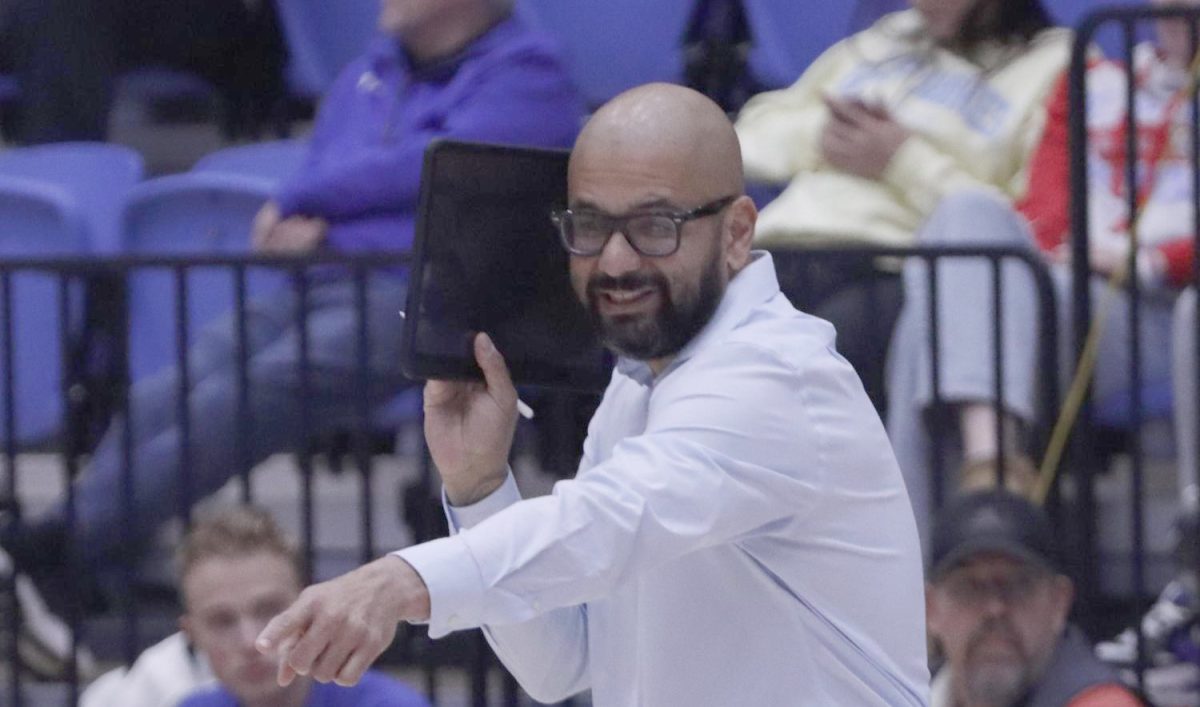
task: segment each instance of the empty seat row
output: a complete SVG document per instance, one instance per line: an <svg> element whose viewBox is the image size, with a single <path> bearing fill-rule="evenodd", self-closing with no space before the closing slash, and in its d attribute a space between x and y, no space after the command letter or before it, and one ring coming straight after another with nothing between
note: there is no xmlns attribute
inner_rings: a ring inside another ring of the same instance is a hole
<svg viewBox="0 0 1200 707"><path fill-rule="evenodd" d="M210 155L188 173L146 180L140 155L127 148L110 144L66 143L0 151L0 258L62 259L133 255L170 255L243 253L249 251L249 231L255 215L270 195L276 183L299 165L304 146L284 141L233 148ZM63 415L64 346L84 325L84 283L78 279L63 279L48 271L16 269L6 290L0 280L0 401L9 397L5 385L13 385L15 438L23 444L42 440L56 433ZM176 279L168 269L141 269L128 280L130 375L135 379L176 360ZM214 268L195 268L186 275L189 341L205 323L234 306L234 283L231 273ZM247 277L247 292L252 295L281 285L284 277L277 272L254 268ZM6 318L11 321L12 366L8 367L2 352L8 348ZM0 439L4 439L10 424L0 405Z"/></svg>

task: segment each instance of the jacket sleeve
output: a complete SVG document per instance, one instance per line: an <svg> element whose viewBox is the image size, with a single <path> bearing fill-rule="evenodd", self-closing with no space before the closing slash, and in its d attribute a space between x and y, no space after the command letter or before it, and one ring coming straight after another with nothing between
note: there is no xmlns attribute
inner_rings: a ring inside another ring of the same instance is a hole
<svg viewBox="0 0 1200 707"><path fill-rule="evenodd" d="M1190 237L1175 240L1158 246L1158 251L1162 254L1166 267L1164 275L1166 283L1172 287L1183 288L1193 283L1194 240Z"/></svg>
<svg viewBox="0 0 1200 707"><path fill-rule="evenodd" d="M1047 117L1046 106L1042 105L1027 114L1016 131L1019 136L1019 148L1013 152L1009 179L997 184L989 184L981 181L953 157L919 135L911 135L894 155L883 175L882 180L893 188L919 213L930 214L945 195L969 188L997 189L1009 200L1019 199L1026 192L1028 176L1028 162L1041 137Z"/></svg>
<svg viewBox="0 0 1200 707"><path fill-rule="evenodd" d="M504 660L531 695L540 700L558 700L587 684L586 603L607 596L630 579L693 551L753 537L782 519L806 515L813 502L812 484L823 477L823 465L816 461L808 483L777 468L798 459L822 459L821 450L814 441L820 428L788 402L803 398L799 377L778 356L747 344L728 344L717 354L689 361L688 386L659 384L644 433L619 442L607 459L573 480L557 483L553 495L515 502L464 532L399 552L425 579L431 598L430 634L435 637L454 629L484 625Z"/></svg>
<svg viewBox="0 0 1200 707"><path fill-rule="evenodd" d="M1039 247L1045 252L1052 252L1069 239L1070 222L1068 101L1068 83L1065 74L1057 84L1047 105L1045 129L1030 161L1028 186L1016 207L1030 224Z"/></svg>
<svg viewBox="0 0 1200 707"><path fill-rule="evenodd" d="M448 108L444 123L397 135L392 141L362 148L335 160L325 160L323 166L286 186L278 196L283 214L317 215L333 221L413 208L417 198L425 149L433 138L448 137L462 140L533 145L567 145L577 129L581 111L579 100L556 58L535 52L521 52L477 74L469 88L461 92L456 103Z"/></svg>
<svg viewBox="0 0 1200 707"><path fill-rule="evenodd" d="M822 98L830 88L839 66L845 61L846 48L844 42L829 49L816 60L793 85L787 88L763 93L752 98L741 111L735 126L740 141L746 177L751 180L784 184L800 172L814 168L820 161L820 136L827 119L827 111Z"/></svg>
<svg viewBox="0 0 1200 707"><path fill-rule="evenodd" d="M303 179L312 172L316 163L316 157L324 152L332 137L342 128L341 106L353 99L358 80L368 66L366 59L361 58L353 61L337 76L333 84L321 99L314 119L313 128L307 140L307 150L306 157L300 170L293 180L286 180L279 191L287 191L292 181ZM282 194L277 194L277 200L287 198ZM285 215L291 215L295 212L284 211Z"/></svg>

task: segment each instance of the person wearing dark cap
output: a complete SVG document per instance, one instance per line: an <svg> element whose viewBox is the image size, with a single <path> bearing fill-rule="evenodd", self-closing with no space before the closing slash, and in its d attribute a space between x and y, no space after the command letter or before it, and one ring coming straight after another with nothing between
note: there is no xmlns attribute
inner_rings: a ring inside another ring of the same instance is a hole
<svg viewBox="0 0 1200 707"><path fill-rule="evenodd" d="M1027 501L1006 491L988 491L961 497L935 518L929 561L927 596L927 627L944 660L932 683L930 707L1133 707L1143 704L1119 682L1118 676L1096 659L1084 634L1067 620L1074 596L1073 582L1063 572L1053 530L1045 514Z"/></svg>

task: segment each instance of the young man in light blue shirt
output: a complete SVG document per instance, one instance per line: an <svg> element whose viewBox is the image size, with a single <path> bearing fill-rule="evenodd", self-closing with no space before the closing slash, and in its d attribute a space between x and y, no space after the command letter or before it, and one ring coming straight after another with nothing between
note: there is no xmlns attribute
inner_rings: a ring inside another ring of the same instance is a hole
<svg viewBox="0 0 1200 707"><path fill-rule="evenodd" d="M924 706L927 689L921 557L911 507L883 428L852 368L835 352L833 328L794 309L780 292L770 255L750 250L757 211L744 193L738 138L720 108L699 94L673 85L649 85L624 93L594 114L576 143L569 168L569 210L556 214L576 291L620 362L591 424L577 478L559 483L551 496L521 500L506 464L516 420L517 397L502 358L486 335L477 336L475 353L487 383L431 381L425 390L426 438L442 477L452 536L402 550L311 591L265 630L258 646L281 659L280 678L353 681L390 641L398 621L428 621L431 636L481 625L499 656L533 697L551 703L590 687L596 706L855 705Z"/></svg>

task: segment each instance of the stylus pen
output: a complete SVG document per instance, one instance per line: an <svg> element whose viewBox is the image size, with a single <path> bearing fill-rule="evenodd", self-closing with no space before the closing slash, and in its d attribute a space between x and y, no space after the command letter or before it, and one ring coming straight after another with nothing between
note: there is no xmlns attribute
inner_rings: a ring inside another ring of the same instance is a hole
<svg viewBox="0 0 1200 707"><path fill-rule="evenodd" d="M534 411L526 402L518 398L517 401L517 410L520 416L527 420L532 420L534 417ZM398 314L403 319L407 318L404 310L399 310Z"/></svg>

